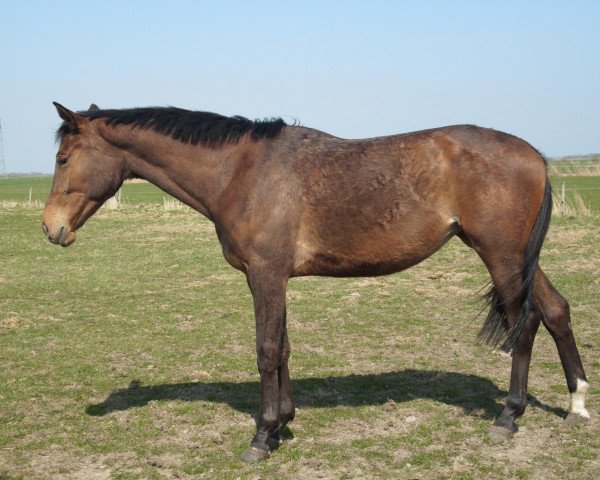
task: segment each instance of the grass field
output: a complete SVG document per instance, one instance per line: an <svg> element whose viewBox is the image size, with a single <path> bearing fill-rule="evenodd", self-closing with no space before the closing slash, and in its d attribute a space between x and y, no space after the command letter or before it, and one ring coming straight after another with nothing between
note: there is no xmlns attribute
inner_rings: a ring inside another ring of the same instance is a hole
<svg viewBox="0 0 600 480"><path fill-rule="evenodd" d="M0 178L0 201L28 202L31 191L31 202L45 202L51 189L52 176L44 177ZM551 176L551 182L555 193L560 194L564 183L567 200L571 199L574 192L580 192L589 207L600 212L600 175L593 176L588 174L575 176L566 176L558 172L556 176ZM123 187L121 193L121 199L124 204L136 205L143 204L161 204L172 197L150 184L138 182L127 182ZM571 167L565 166L554 166L550 169L559 172L568 172Z"/></svg>
<svg viewBox="0 0 600 480"><path fill-rule="evenodd" d="M31 197L32 201L45 202L51 189L52 181L52 176L47 176L43 177L32 177L10 178L0 179L0 201L8 201L27 202L29 199L29 193L31 189ZM162 204L164 199L170 198L169 195L150 184L143 182L127 182L122 189L122 202L128 204Z"/></svg>
<svg viewBox="0 0 600 480"><path fill-rule="evenodd" d="M597 156L587 156L583 158L576 158L552 160L549 161L549 174L552 176L600 176L600 156L596 155Z"/></svg>
<svg viewBox="0 0 600 480"><path fill-rule="evenodd" d="M600 435L598 381L600 370L600 255L600 177L553 177L553 187L578 190L591 211L590 215L555 216L542 255L542 267L571 304L573 327L592 388L588 406L593 419L585 426L569 428L563 424L569 399L558 356L550 337L542 328L535 343L530 382L530 403L514 440L502 445L490 444L486 437L489 426L502 409L508 387L510 357L474 342L481 322L478 294L489 278L476 254L454 239L442 251L415 268L389 277L354 279L305 278L291 280L288 296L289 328L293 351L290 366L298 411L282 446L268 461L255 465L243 465L238 459L255 431L253 416L259 409L259 378L256 368L252 304L244 276L224 263L212 224L191 210L166 211L161 205L166 195L147 184L126 184L121 209L100 211L80 232L76 243L66 250L49 244L40 231L40 206L26 204L31 187L33 200L45 200L51 179L0 179L0 479L269 479L350 479L369 478L412 479L534 479L597 478L600 471Z"/></svg>

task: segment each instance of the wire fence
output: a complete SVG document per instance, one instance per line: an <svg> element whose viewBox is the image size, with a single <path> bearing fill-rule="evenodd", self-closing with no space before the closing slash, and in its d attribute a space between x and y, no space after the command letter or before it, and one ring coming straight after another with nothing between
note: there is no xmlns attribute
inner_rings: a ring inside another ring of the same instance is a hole
<svg viewBox="0 0 600 480"><path fill-rule="evenodd" d="M598 187L566 187L565 190L568 191L583 191L600 190L600 186Z"/></svg>
<svg viewBox="0 0 600 480"><path fill-rule="evenodd" d="M600 175L600 161L593 160L584 162L572 161L549 162L548 167L548 172L550 176L596 176Z"/></svg>
<svg viewBox="0 0 600 480"><path fill-rule="evenodd" d="M600 181L590 178L586 180L580 180L569 179L569 174L559 175L552 175L552 161L549 166L549 173L552 179L555 210L555 214L559 215L563 213L568 216L587 215L600 213L600 195L596 192L600 191ZM19 187L8 190L0 189L0 207L11 208L22 206L32 209L42 208L48 194L48 186L25 183ZM181 203L170 197L166 198L162 195L154 196L143 195L132 199L120 189L115 197L106 202L104 209L111 210L119 209L126 205L142 203L148 205L154 205L167 211L188 209ZM600 164L588 164L599 170L597 175L585 175L582 177L600 177ZM588 168L587 165L576 165L575 167ZM561 162L561 169L566 166Z"/></svg>

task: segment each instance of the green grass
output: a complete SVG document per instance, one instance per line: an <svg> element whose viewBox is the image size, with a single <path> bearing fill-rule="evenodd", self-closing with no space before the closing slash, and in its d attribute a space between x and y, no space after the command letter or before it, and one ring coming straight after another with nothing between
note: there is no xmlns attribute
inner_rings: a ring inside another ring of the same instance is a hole
<svg viewBox="0 0 600 480"><path fill-rule="evenodd" d="M594 175L596 176L600 175L600 156L596 155L582 158L577 158L553 160L549 160L549 172L551 176L570 176Z"/></svg>
<svg viewBox="0 0 600 480"><path fill-rule="evenodd" d="M49 194L52 182L52 176L40 177L0 178L0 201L9 201L26 202L29 198L29 193L31 188L33 201L45 202ZM600 176L570 176L566 177L551 177L551 183L555 192L559 194L564 182L568 198L573 191L579 191L588 206L600 212ZM126 183L122 189L122 201L126 204L162 204L164 200L172 197L149 183Z"/></svg>
<svg viewBox="0 0 600 480"><path fill-rule="evenodd" d="M600 207L587 217L554 218L542 257L542 265L559 290L570 300L574 329L592 387L589 405L593 418L591 425L567 429L561 420L569 403L564 378L552 340L542 328L536 341L530 381L532 400L514 440L500 447L486 441L487 428L502 409L509 378L510 359L473 341L482 321L477 291L488 281L487 272L474 253L454 239L437 255L407 272L376 279L292 279L288 297L289 327L293 352L290 364L298 412L281 448L260 465L242 465L238 459L255 431L253 417L259 406L259 378L256 367L252 302L243 276L225 263L211 223L192 211L165 211L159 205L163 194L147 184L129 184L129 203L119 210L101 211L82 228L75 244L66 250L49 244L39 229L41 210L23 205L1 205L0 209L0 478L104 478L127 479L164 478L393 478L594 478L600 450L596 380L600 375L600 320L598 239ZM28 185L49 189L49 179L0 180L0 200L17 200L15 191L28 193ZM596 190L586 190L585 200L596 206ZM573 185L582 185L592 177L580 177Z"/></svg>
<svg viewBox="0 0 600 480"><path fill-rule="evenodd" d="M43 176L45 177L0 178L0 201L12 201L25 202L29 200L29 193L31 189L31 201L45 202L51 189L52 181L52 176Z"/></svg>
<svg viewBox="0 0 600 480"><path fill-rule="evenodd" d="M564 183L565 189L565 195L568 200L572 199L575 192L579 194L590 209L597 212L600 211L600 176L576 176L572 177L551 177L551 182L555 195L560 197Z"/></svg>
<svg viewBox="0 0 600 480"><path fill-rule="evenodd" d="M0 201L8 201L27 202L29 199L29 193L31 189L31 197L32 201L45 202L51 189L52 181L52 176L46 176L44 177L38 177L0 178ZM122 188L122 202L128 204L141 204L145 203L158 204L162 204L164 199L170 199L170 196L153 185L146 183L131 183L127 182Z"/></svg>

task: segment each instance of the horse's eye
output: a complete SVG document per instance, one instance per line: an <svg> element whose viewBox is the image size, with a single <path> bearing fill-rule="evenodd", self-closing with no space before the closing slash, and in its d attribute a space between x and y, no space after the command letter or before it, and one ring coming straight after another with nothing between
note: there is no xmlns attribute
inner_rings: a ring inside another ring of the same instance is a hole
<svg viewBox="0 0 600 480"><path fill-rule="evenodd" d="M68 157L64 156L60 156L62 157L58 157L57 160L58 165L65 165L67 163L68 159Z"/></svg>

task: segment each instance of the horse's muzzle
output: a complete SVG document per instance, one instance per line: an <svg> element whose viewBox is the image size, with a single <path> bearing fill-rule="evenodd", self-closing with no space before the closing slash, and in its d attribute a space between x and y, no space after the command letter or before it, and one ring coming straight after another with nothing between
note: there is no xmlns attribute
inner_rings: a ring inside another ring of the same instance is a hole
<svg viewBox="0 0 600 480"><path fill-rule="evenodd" d="M57 228L52 232L44 222L42 228L45 234L51 243L60 245L66 247L70 245L75 241L76 237L76 233L63 225Z"/></svg>

